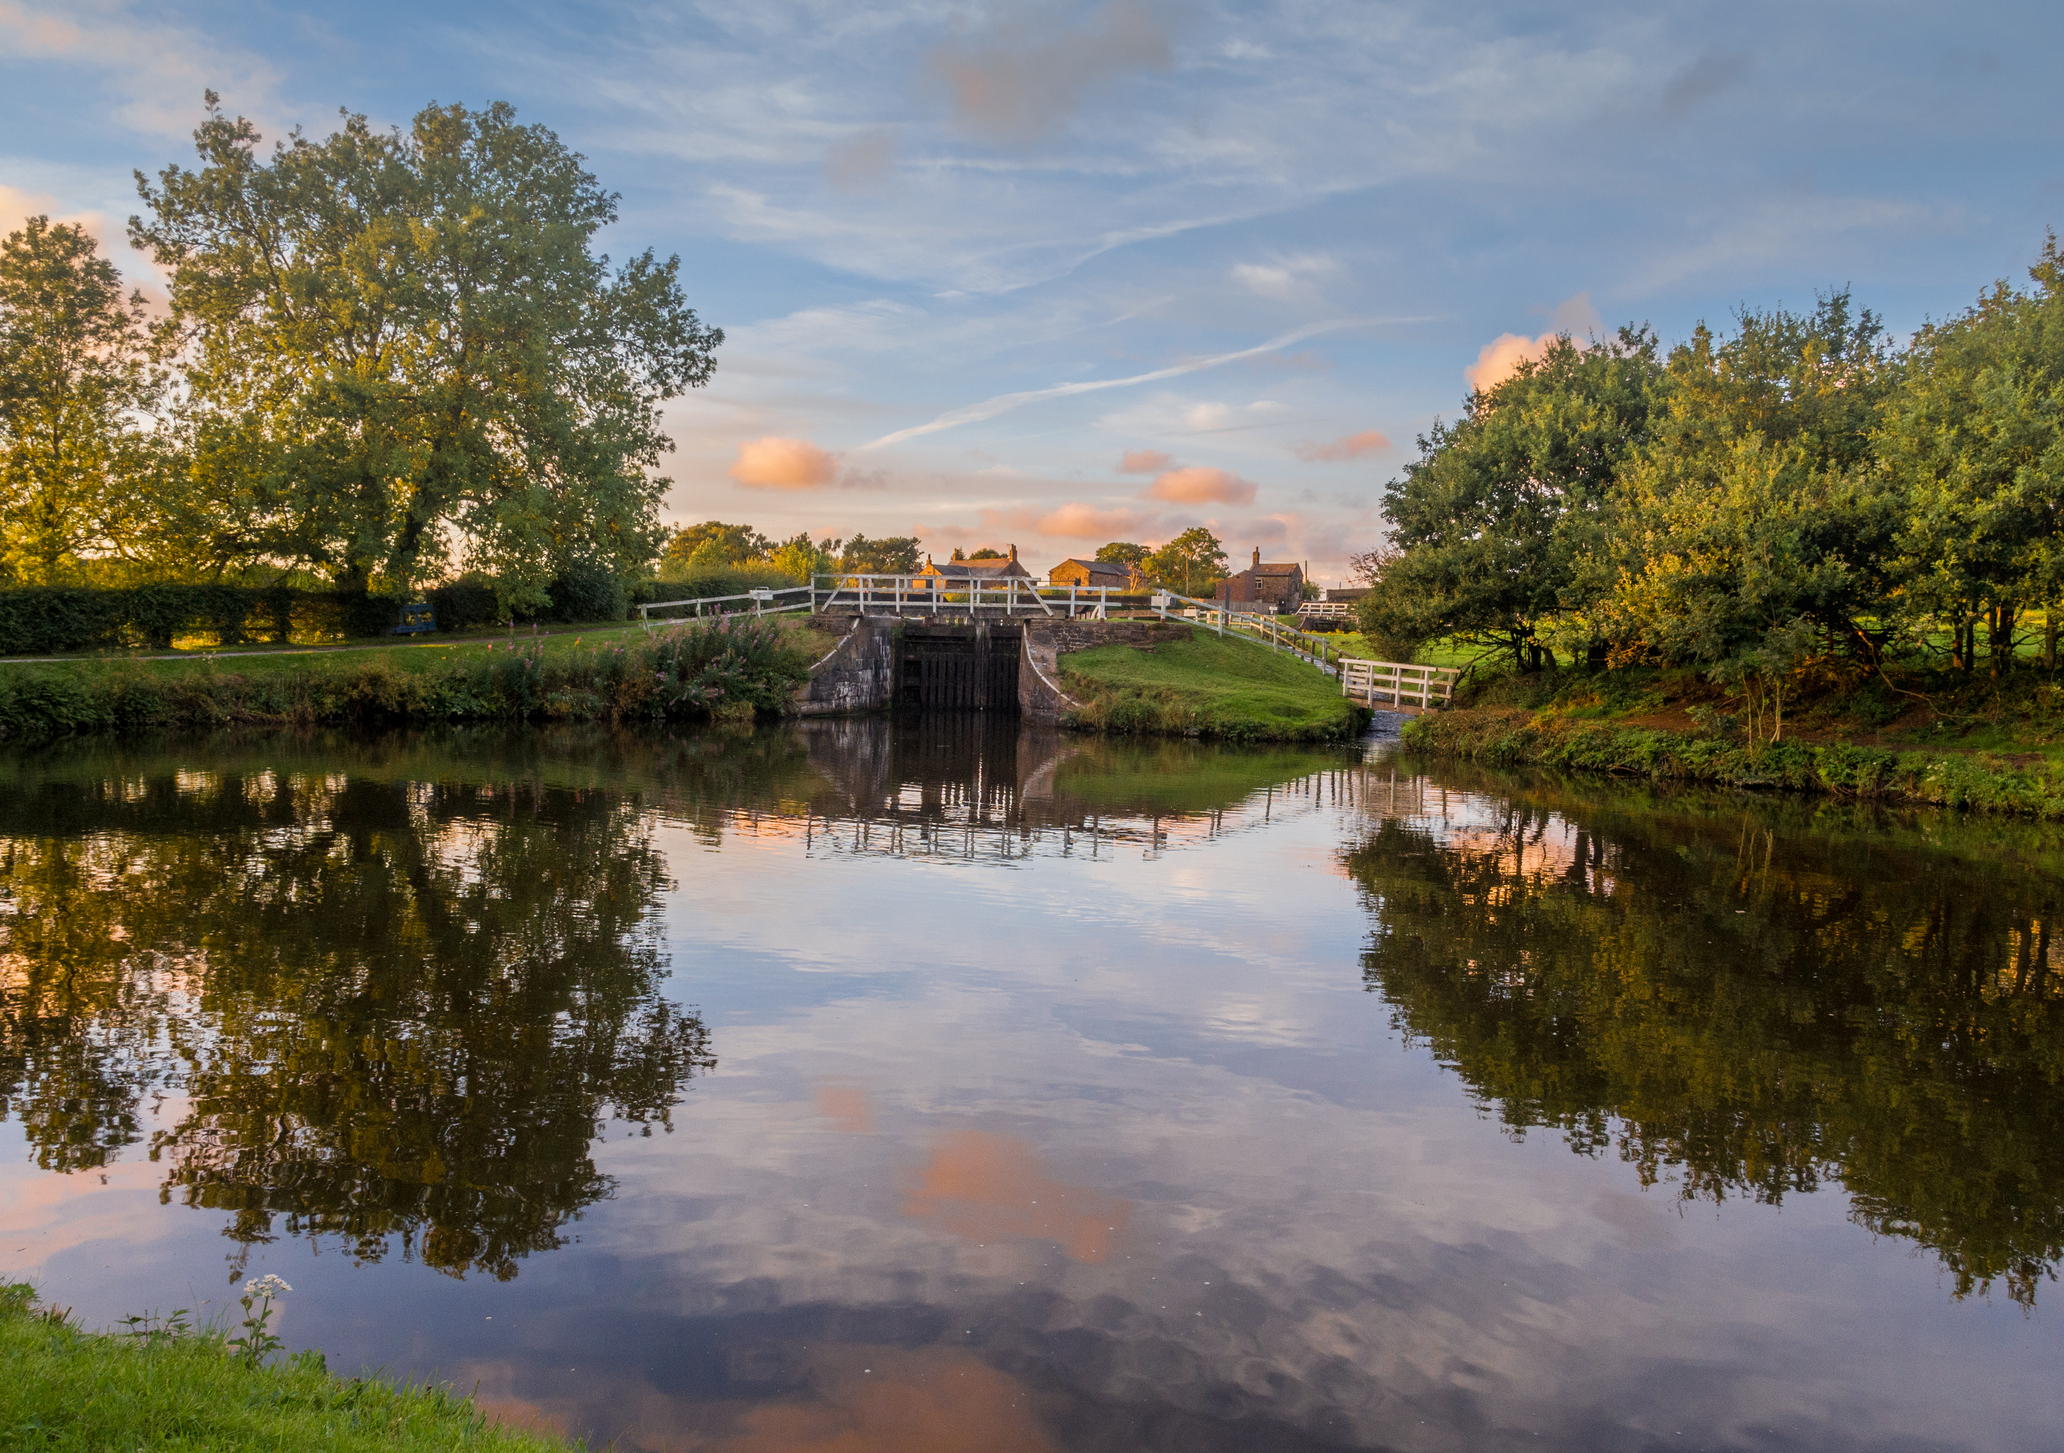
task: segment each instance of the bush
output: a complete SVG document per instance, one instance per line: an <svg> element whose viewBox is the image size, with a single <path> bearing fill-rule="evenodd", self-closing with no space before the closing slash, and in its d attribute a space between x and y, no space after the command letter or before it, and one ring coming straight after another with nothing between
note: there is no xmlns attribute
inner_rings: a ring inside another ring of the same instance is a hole
<svg viewBox="0 0 2064 1453"><path fill-rule="evenodd" d="M439 631L456 632L499 623L504 619L499 598L491 580L477 573L469 572L458 579L431 589L426 596L433 608Z"/></svg>
<svg viewBox="0 0 2064 1453"><path fill-rule="evenodd" d="M562 622L621 621L628 613L628 598L622 579L614 572L592 561L577 561L549 585L548 618Z"/></svg>
<svg viewBox="0 0 2064 1453"><path fill-rule="evenodd" d="M360 637L380 634L397 622L397 599L360 593L304 591L287 588L161 582L125 589L37 587L0 591L0 655L26 655L132 647L167 650L176 636L193 630L212 634L220 645L238 645L254 639L282 640L329 636Z"/></svg>
<svg viewBox="0 0 2064 1453"><path fill-rule="evenodd" d="M654 584L649 600L669 601L743 595L755 588L786 589L804 585L804 581L768 562L749 562L740 564L716 565L691 569L665 569Z"/></svg>

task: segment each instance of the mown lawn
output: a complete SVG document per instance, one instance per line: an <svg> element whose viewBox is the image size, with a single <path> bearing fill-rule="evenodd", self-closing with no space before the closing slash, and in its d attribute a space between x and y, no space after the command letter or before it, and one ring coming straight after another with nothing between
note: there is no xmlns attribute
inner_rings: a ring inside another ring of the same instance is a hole
<svg viewBox="0 0 2064 1453"><path fill-rule="evenodd" d="M328 1376L319 1354L304 1353L279 1365L250 1367L229 1350L220 1336L194 1335L149 1339L87 1332L35 1306L33 1288L20 1283L0 1292L0 1447L43 1450L209 1450L214 1453L296 1450L378 1453L463 1449L492 1453L562 1453L575 1444L490 1426L469 1400L443 1388L398 1386L372 1379L345 1379Z"/></svg>
<svg viewBox="0 0 2064 1453"><path fill-rule="evenodd" d="M1246 640L1225 638L1199 630L1188 639L1146 649L1115 644L1061 657L1063 688L1083 706L1071 724L1106 731L1190 735L1253 740L1328 740L1354 736L1368 715L1344 697L1337 682L1302 661Z"/></svg>

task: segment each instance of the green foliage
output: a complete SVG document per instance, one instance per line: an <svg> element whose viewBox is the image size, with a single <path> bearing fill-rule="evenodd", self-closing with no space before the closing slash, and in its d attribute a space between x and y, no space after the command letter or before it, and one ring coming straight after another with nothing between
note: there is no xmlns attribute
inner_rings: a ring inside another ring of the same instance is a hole
<svg viewBox="0 0 2064 1453"><path fill-rule="evenodd" d="M1112 562L1131 565L1143 564L1153 552L1147 546L1135 543L1113 541L1099 547L1093 558L1100 562Z"/></svg>
<svg viewBox="0 0 2064 1453"><path fill-rule="evenodd" d="M496 582L506 608L542 606L553 578L588 558L621 573L650 561L657 545L656 505L668 482L651 472L669 443L659 428L658 404L709 379L722 333L703 328L680 294L677 261L644 253L613 271L589 249L596 232L616 219L616 201L548 129L519 125L510 106L425 108L406 131L378 132L356 115L320 142L297 133L263 158L254 126L223 114L213 93L197 137L199 169L172 166L138 187L152 217L131 220L131 239L167 270L190 402L183 421L193 478L210 497L214 551L304 563L355 589L381 577L406 586L439 569L455 540Z"/></svg>
<svg viewBox="0 0 2064 1453"><path fill-rule="evenodd" d="M1927 668L1946 639L1949 661L1968 674L1982 653L1996 676L2013 670L2023 621L2032 607L2046 611L2045 665L2054 670L2058 611L2064 604L2064 262L2052 237L2032 271L2033 292L1998 284L1966 315L1922 329L1904 354L1889 345L1879 319L1837 290L1806 312L1743 310L1725 336L1701 325L1663 360L1647 332L1623 328L1617 341L1584 348L1565 338L1506 382L1472 396L1457 426L1436 425L1384 502L1394 551L1359 559L1376 587L1359 608L1363 631L1401 658L1432 638L1501 643L1519 670L1554 664L1558 648L1595 669L1645 663L1695 666L1729 689L1767 736L1781 737L1784 704L1807 678L1853 660L1871 670Z"/></svg>
<svg viewBox="0 0 2064 1453"><path fill-rule="evenodd" d="M550 618L562 622L598 622L623 620L628 613L628 597L624 583L617 573L605 564L586 558L576 560L551 583L548 593Z"/></svg>
<svg viewBox="0 0 2064 1453"><path fill-rule="evenodd" d="M750 525L725 523L712 520L678 529L665 546L660 562L661 573L678 575L715 566L744 564L769 558L777 546Z"/></svg>
<svg viewBox="0 0 2064 1453"><path fill-rule="evenodd" d="M79 579L85 557L134 554L155 492L140 487L154 471L159 450L154 436L139 428L134 416L152 406L163 380L151 367L142 294L123 296L119 275L83 228L35 216L0 243L0 583L63 584Z"/></svg>
<svg viewBox="0 0 2064 1453"><path fill-rule="evenodd" d="M1978 654L1976 626L1987 627L1986 649L1996 673L2008 663L2016 620L2029 604L2064 604L2064 262L2052 233L2030 275L2037 288L2026 295L2000 283L1963 316L1921 329L1912 346L1909 383L1892 400L1879 445L1889 472L1905 490L1906 510L1899 531L1903 583L1912 607L1952 627L1955 663L1969 672Z"/></svg>
<svg viewBox="0 0 2064 1453"><path fill-rule="evenodd" d="M798 583L807 583L815 576L832 572L838 569L841 540L829 537L813 543L806 530L780 544L770 557L772 565L783 575Z"/></svg>
<svg viewBox="0 0 2064 1453"><path fill-rule="evenodd" d="M240 658L233 663L82 662L0 669L0 741L43 740L76 733L221 726L233 723L328 724L699 719L783 710L807 675L811 655L778 620L735 616L705 623L689 623L649 636L637 631L620 643L547 651L543 642L515 642L453 653L383 652Z"/></svg>
<svg viewBox="0 0 2064 1453"><path fill-rule="evenodd" d="M33 1286L16 1284L0 1289L0 1358L10 1373L0 1384L0 1443L20 1448L208 1450L212 1453L266 1453L283 1448L323 1449L341 1453L414 1453L462 1447L489 1453L544 1453L573 1446L556 1439L492 1427L470 1400L443 1386L398 1386L379 1380L330 1377L319 1352L302 1353L277 1366L252 1367L230 1354L220 1333L171 1331L157 1321L142 1335L88 1333L59 1311L37 1308Z"/></svg>
<svg viewBox="0 0 2064 1453"><path fill-rule="evenodd" d="M856 534L845 541L838 563L842 570L865 574L914 574L919 570L921 540L917 537L887 537L871 540L863 534Z"/></svg>
<svg viewBox="0 0 2064 1453"><path fill-rule="evenodd" d="M2064 818L2064 763L2016 764L1994 756L1887 750L1841 744L1815 745L1791 741L1745 743L1719 733L1691 735L1655 729L1606 725L1552 715L1513 715L1491 711L1458 711L1421 716L1405 724L1404 739L1413 749L1496 766L1530 765L1665 781L1703 782L1828 794L1836 797L1906 801L2014 813L2048 819Z"/></svg>
<svg viewBox="0 0 2064 1453"><path fill-rule="evenodd" d="M1363 632L1391 643L1397 660L1434 636L1453 636L1500 645L1522 664L1540 664L1540 636L1560 612L1579 604L1596 588L1580 569L1585 553L1596 545L1619 470L1646 437L1660 371L1656 341L1646 330L1623 329L1616 338L1586 349L1565 335L1552 343L1543 359L1523 363L1516 375L1490 390L1471 393L1458 424L1437 423L1419 441L1420 455L1390 487L1383 506L1396 554L1365 563L1381 573L1357 608Z"/></svg>
<svg viewBox="0 0 2064 1453"><path fill-rule="evenodd" d="M1144 559L1145 572L1154 580L1178 593L1195 598L1205 598L1227 574L1227 559L1221 541L1204 526L1196 526L1185 530Z"/></svg>
<svg viewBox="0 0 2064 1453"><path fill-rule="evenodd" d="M790 589L806 582L771 560L734 565L709 565L685 567L682 574L663 573L654 586L651 600L678 600L743 595L756 588Z"/></svg>
<svg viewBox="0 0 2064 1453"><path fill-rule="evenodd" d="M257 640L324 639L371 636L395 624L397 602L392 598L344 592L315 592L281 588L156 583L127 589L63 587L0 591L0 654L23 655L131 647L168 649L177 635L191 631L210 633L221 646Z"/></svg>

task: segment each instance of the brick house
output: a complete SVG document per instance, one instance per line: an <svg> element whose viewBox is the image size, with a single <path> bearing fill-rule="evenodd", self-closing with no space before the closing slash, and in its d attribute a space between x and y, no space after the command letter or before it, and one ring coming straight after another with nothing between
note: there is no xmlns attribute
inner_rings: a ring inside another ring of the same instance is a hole
<svg viewBox="0 0 2064 1453"><path fill-rule="evenodd" d="M1252 566L1219 583L1215 595L1216 600L1230 605L1265 606L1277 614L1294 614L1302 597L1304 579L1301 566L1296 563L1263 563L1260 550L1255 548Z"/></svg>
<svg viewBox="0 0 2064 1453"><path fill-rule="evenodd" d="M1058 586L1076 586L1136 592L1145 589L1145 581L1138 565L1122 562L1087 560L1069 558L1050 570L1049 583Z"/></svg>
<svg viewBox="0 0 2064 1453"><path fill-rule="evenodd" d="M1031 572L1020 564L1016 545L1011 544L1007 558L999 559L955 560L936 565L931 555L927 554L918 575L941 578L943 588L955 582L970 581L999 581L1012 577L1032 581L1036 579Z"/></svg>

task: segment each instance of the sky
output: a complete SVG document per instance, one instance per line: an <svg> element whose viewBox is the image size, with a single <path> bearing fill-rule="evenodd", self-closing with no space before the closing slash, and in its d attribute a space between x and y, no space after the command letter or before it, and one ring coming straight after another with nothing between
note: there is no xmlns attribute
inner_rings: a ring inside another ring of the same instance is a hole
<svg viewBox="0 0 2064 1453"><path fill-rule="evenodd" d="M402 127L426 104L508 102L579 150L622 208L598 244L615 257L679 254L690 304L726 334L713 383L669 404L668 521L743 520L771 535L919 535L929 551L1013 544L1037 568L1117 539L1154 543L1204 523L1235 559L1304 560L1324 583L1382 537L1381 497L1428 427L1553 336L1648 322L1667 342L1745 307L1810 306L1816 292L1845 286L1900 334L1969 305L1993 279L2023 279L2047 228L2064 222L2064 7L2030 3L1600 4L1119 1L1038 4L652 3L395 5L0 0L0 230L37 211L93 225L127 275L151 281L121 233L137 202L132 173L190 159L205 87L272 136L334 128L340 108Z"/></svg>

